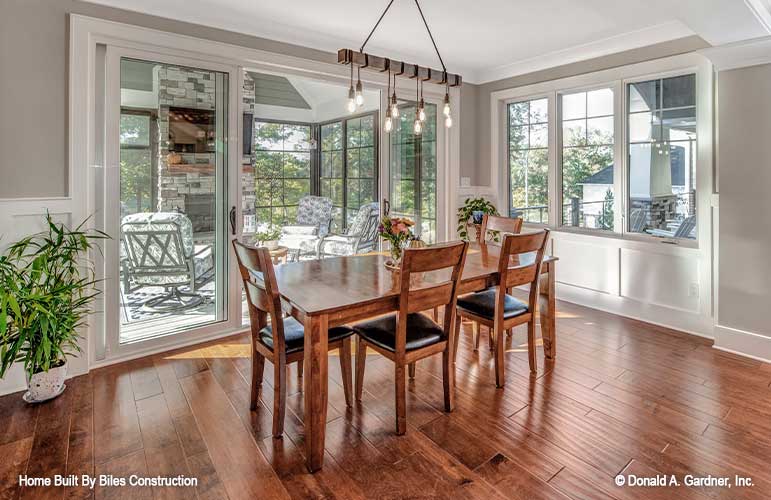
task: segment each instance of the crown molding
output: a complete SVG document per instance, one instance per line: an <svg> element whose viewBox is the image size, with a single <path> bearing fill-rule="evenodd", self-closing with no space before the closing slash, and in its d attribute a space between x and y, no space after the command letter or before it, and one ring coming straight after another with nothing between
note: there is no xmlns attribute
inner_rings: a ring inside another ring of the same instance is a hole
<svg viewBox="0 0 771 500"><path fill-rule="evenodd" d="M466 79L473 83L482 84L521 75L600 57L690 36L696 33L679 21L672 21L649 27L562 50L560 50L469 74Z"/></svg>
<svg viewBox="0 0 771 500"><path fill-rule="evenodd" d="M699 52L710 60L717 71L723 71L758 65L771 63L771 36L770 36L750 40L733 43L711 48L703 49Z"/></svg>

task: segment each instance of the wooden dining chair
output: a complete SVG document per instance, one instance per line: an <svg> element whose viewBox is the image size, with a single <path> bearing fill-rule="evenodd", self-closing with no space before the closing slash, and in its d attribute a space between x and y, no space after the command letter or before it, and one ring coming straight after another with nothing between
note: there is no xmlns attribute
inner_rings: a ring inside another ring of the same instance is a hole
<svg viewBox="0 0 771 500"><path fill-rule="evenodd" d="M443 382L445 411L452 411L454 403L454 366L452 350L455 344L452 340L457 292L468 246L468 242L456 242L421 248L408 248L404 252L398 278L399 295L398 312L354 325L357 336L356 375L356 399L361 400L367 346L395 363L396 434L401 435L406 432L406 391L405 368L418 360L441 353L443 357ZM439 305L444 306L444 313L442 327L422 312ZM423 280L425 276L418 273L428 273L451 268L451 273L445 280L428 282Z"/></svg>
<svg viewBox="0 0 771 500"><path fill-rule="evenodd" d="M460 334L460 318L466 318L491 328L494 337L496 384L499 388L504 386L504 330L526 323L528 327L528 354L530 370L534 373L537 367L535 339L536 307L541 267L549 231L543 230L525 234L507 234L503 236L498 267L499 282L497 286L458 298L457 302L458 318L455 335L455 343ZM510 289L526 284L530 285L528 302L524 303L508 294ZM535 252L535 257L527 260L525 264L520 264L519 255Z"/></svg>
<svg viewBox="0 0 771 500"><path fill-rule="evenodd" d="M243 244L234 239L233 244L247 298L251 326L252 364L251 396L250 405L251 411L256 409L263 376L265 358L274 364L273 437L280 438L283 433L286 399L286 365L298 361L298 372L304 356L304 325L291 317L283 317L281 301L271 258L267 248L254 248ZM348 327L333 327L328 330L328 350L339 349L340 362L346 402L347 406L352 406L352 384L351 339L354 331Z"/></svg>
<svg viewBox="0 0 771 500"><path fill-rule="evenodd" d="M498 242L500 242L501 234L520 234L523 224L523 219L520 217L513 218L484 214L479 235L480 243L485 243L488 239L488 231L496 234L498 238ZM475 351L478 351L481 334L480 324L472 321L472 339ZM489 348L492 353L494 347L494 334L492 329L488 329L488 338ZM513 334L513 329L506 330L509 335Z"/></svg>

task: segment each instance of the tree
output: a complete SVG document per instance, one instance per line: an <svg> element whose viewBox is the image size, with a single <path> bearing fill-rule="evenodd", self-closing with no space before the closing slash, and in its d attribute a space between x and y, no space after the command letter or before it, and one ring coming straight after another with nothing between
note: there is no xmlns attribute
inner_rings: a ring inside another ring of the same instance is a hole
<svg viewBox="0 0 771 500"><path fill-rule="evenodd" d="M613 230L614 226L614 194L610 188L606 192L601 213L597 221L598 228L606 230Z"/></svg>

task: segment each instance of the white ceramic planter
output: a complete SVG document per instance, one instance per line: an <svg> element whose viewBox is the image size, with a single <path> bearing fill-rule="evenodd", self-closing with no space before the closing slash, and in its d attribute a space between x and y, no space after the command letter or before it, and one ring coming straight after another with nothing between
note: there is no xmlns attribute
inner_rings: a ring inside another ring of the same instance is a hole
<svg viewBox="0 0 771 500"><path fill-rule="evenodd" d="M274 250L278 248L278 240L269 240L264 242L264 246L270 250Z"/></svg>
<svg viewBox="0 0 771 500"><path fill-rule="evenodd" d="M35 403L45 401L56 397L64 391L65 387L64 382L66 378L67 368L67 362L62 365L48 370L48 372L40 372L31 376L27 375L28 389L23 398L26 402Z"/></svg>

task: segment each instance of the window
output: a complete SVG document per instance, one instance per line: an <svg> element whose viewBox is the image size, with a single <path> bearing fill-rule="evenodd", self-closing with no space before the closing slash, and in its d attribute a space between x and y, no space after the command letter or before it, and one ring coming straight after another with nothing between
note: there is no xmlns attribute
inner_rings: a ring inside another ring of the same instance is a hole
<svg viewBox="0 0 771 500"><path fill-rule="evenodd" d="M562 152L561 161L562 193L562 225L603 230L614 230L614 102L613 89L606 88L591 91L566 94L561 95Z"/></svg>
<svg viewBox="0 0 771 500"><path fill-rule="evenodd" d="M255 121L255 172L256 198L255 205L257 224L267 223L281 225L295 220L299 199L311 193L311 158L310 147L311 125Z"/></svg>
<svg viewBox="0 0 771 500"><path fill-rule="evenodd" d="M628 170L629 210L626 229L633 233L651 234L657 236L696 239L695 180L696 146L696 105L695 74L680 76L627 84L628 141Z"/></svg>
<svg viewBox="0 0 771 500"><path fill-rule="evenodd" d="M548 98L532 100L508 104L508 137L509 181L509 202L511 217L522 217L526 222L548 224Z"/></svg>
<svg viewBox="0 0 771 500"><path fill-rule="evenodd" d="M334 213L333 230L342 231L353 219L361 206L376 201L377 158L376 143L376 114L367 115L321 125L320 174L320 195L333 199Z"/></svg>
<svg viewBox="0 0 771 500"><path fill-rule="evenodd" d="M435 104L425 103L426 120L423 131L419 136L415 135L413 129L416 108L414 104L403 104L399 106L400 113L390 137L391 145L390 173L391 197L391 215L398 217L407 217L415 222L415 234L428 243L435 242L437 233L436 218L436 175L436 131L437 109Z"/></svg>
<svg viewBox="0 0 771 500"><path fill-rule="evenodd" d="M124 214L154 211L156 195L154 178L155 174L152 137L151 128L155 123L150 112L135 111L123 109L120 116L120 155L121 179L120 183L121 195L121 213Z"/></svg>

